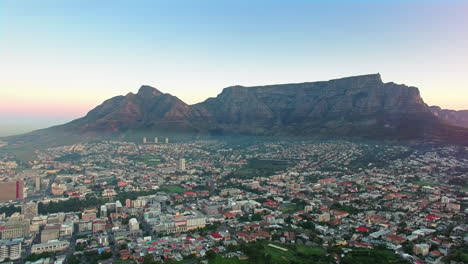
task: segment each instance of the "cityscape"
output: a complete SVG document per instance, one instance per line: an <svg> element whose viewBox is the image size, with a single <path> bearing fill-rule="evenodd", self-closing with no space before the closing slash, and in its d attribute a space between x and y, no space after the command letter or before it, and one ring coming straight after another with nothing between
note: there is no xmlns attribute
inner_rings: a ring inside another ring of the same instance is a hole
<svg viewBox="0 0 468 264"><path fill-rule="evenodd" d="M0 233L2 241L0 256L3 260L17 261L23 259L27 263L147 263L154 260L169 263L227 262L288 263L329 263L363 263L373 258L392 263L462 263L468 237L465 215L468 211L467 182L466 174L468 170L467 147L413 147L396 144L344 141L253 140L240 143L211 140L201 140L190 142L171 142L170 138L145 137L139 142L101 141L50 148L36 152L38 159L28 163L19 162L11 156L2 157L0 171L4 178L0 185L1 217ZM363 254L372 254L372 258L361 260Z"/></svg>
<svg viewBox="0 0 468 264"><path fill-rule="evenodd" d="M0 1L0 264L468 264L468 0L194 0L60 0Z"/></svg>

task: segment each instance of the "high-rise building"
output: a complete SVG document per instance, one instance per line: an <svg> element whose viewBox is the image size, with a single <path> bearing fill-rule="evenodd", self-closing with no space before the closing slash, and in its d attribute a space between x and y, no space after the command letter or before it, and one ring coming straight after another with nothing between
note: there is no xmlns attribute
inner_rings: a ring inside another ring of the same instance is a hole
<svg viewBox="0 0 468 264"><path fill-rule="evenodd" d="M177 169L180 171L185 171L186 168L185 163L185 159L181 158L178 160Z"/></svg>
<svg viewBox="0 0 468 264"><path fill-rule="evenodd" d="M169 138L165 138L165 143L168 144L169 142Z"/></svg>
<svg viewBox="0 0 468 264"><path fill-rule="evenodd" d="M0 262L2 262L7 259L13 260L17 260L21 258L21 244L23 239L21 238L22 239L4 240L0 240Z"/></svg>
<svg viewBox="0 0 468 264"><path fill-rule="evenodd" d="M7 202L11 200L22 200L24 197L23 188L24 190L24 185L23 181L19 180L20 181L10 182L4 182L0 183L0 202Z"/></svg>
<svg viewBox="0 0 468 264"><path fill-rule="evenodd" d="M29 235L30 229L30 220L26 219L24 219L21 217L11 217L9 221L2 226L0 226L0 233L1 239L10 239L14 238L25 237Z"/></svg>
<svg viewBox="0 0 468 264"><path fill-rule="evenodd" d="M33 202L29 202L27 203L26 203L21 206L21 212L23 215L25 219L27 219L31 220L36 216L38 215L38 207L37 203Z"/></svg>
<svg viewBox="0 0 468 264"><path fill-rule="evenodd" d="M143 137L143 143L146 144L147 142L147 141L146 137Z"/></svg>
<svg viewBox="0 0 468 264"><path fill-rule="evenodd" d="M156 136L154 139L154 143L158 143L158 138Z"/></svg>

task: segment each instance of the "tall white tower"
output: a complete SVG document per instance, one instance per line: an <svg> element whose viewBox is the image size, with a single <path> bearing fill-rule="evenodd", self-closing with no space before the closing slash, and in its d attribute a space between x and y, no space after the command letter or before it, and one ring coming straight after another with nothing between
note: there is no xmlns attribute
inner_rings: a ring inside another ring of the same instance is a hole
<svg viewBox="0 0 468 264"><path fill-rule="evenodd" d="M143 143L146 144L147 142L147 141L146 137L143 137Z"/></svg>
<svg viewBox="0 0 468 264"><path fill-rule="evenodd" d="M158 143L158 138L156 136L154 139L154 143Z"/></svg>
<svg viewBox="0 0 468 264"><path fill-rule="evenodd" d="M169 138L165 138L165 143L168 144L169 142Z"/></svg>
<svg viewBox="0 0 468 264"><path fill-rule="evenodd" d="M185 171L186 168L185 163L185 159L181 158L178 160L177 169L180 171Z"/></svg>

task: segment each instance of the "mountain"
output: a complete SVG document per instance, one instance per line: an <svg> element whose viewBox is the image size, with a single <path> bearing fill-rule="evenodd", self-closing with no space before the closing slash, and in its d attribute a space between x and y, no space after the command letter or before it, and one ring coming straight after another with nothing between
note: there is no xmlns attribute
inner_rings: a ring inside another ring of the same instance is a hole
<svg viewBox="0 0 468 264"><path fill-rule="evenodd" d="M125 137L129 135L170 135L174 134L195 135L254 135L308 137L351 137L400 140L419 140L435 142L465 143L468 138L468 130L448 124L435 116L429 107L423 101L417 88L399 84L382 82L380 74L370 74L327 81L249 87L235 86L225 88L217 97L208 99L201 103L189 105L174 96L164 93L150 86L142 86L136 94L130 93L125 96L117 96L107 100L92 110L87 115L66 124L32 132L27 134L9 138L10 143L27 142L32 140L57 143L62 138L81 140L88 140L100 137Z"/></svg>
<svg viewBox="0 0 468 264"><path fill-rule="evenodd" d="M430 109L433 114L443 120L452 125L468 128L468 110L461 110L457 111L455 110L441 109L440 107L436 106L431 106Z"/></svg>

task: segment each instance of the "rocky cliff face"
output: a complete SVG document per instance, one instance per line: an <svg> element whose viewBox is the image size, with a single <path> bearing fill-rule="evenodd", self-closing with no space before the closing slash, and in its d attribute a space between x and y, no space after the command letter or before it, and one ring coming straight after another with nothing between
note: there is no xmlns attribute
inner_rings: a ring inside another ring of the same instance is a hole
<svg viewBox="0 0 468 264"><path fill-rule="evenodd" d="M130 93L125 96L114 97L92 110L84 117L63 125L30 133L25 136L56 134L93 137L100 135L122 135L144 131L158 132L224 135L228 134L271 135L310 137L324 137L336 136L396 139L418 139L438 141L465 142L468 137L467 130L448 125L440 120L423 101L417 88L393 83L383 83L379 74L371 74L326 81L251 87L235 86L226 88L215 98L210 98L200 104L188 105L173 95L163 93L150 86L142 86L137 94Z"/></svg>
<svg viewBox="0 0 468 264"><path fill-rule="evenodd" d="M440 107L436 106L431 106L430 109L431 111L434 115L452 125L457 126L468 128L468 110L461 110L457 111L455 110L441 109Z"/></svg>
<svg viewBox="0 0 468 264"><path fill-rule="evenodd" d="M215 125L218 131L242 133L269 134L288 134L305 135L325 133L331 135L350 135L358 133L365 135L380 133L389 134L393 133L403 125L403 121L410 119L415 120L431 119L430 112L420 96L417 88L391 83L383 83L379 74L368 75L345 78L323 82L317 82L251 87L236 86L223 89L222 93L215 98L211 98L202 103L192 106L197 109L202 109L212 114L210 122ZM379 131L368 131L371 128Z"/></svg>

